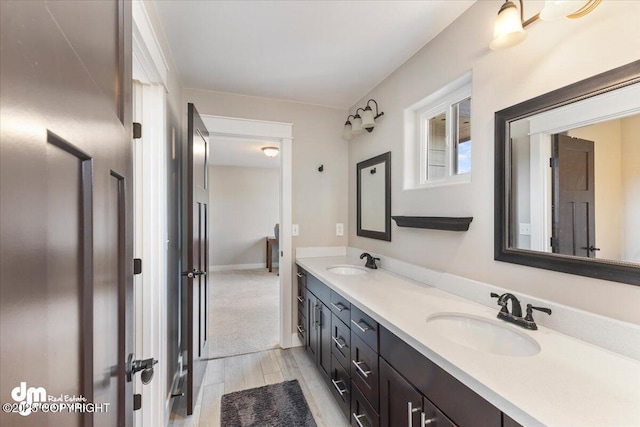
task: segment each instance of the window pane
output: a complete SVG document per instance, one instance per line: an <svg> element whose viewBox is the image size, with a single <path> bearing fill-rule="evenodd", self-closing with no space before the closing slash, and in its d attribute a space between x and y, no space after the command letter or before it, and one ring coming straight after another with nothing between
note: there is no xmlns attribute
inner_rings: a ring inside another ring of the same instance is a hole
<svg viewBox="0 0 640 427"><path fill-rule="evenodd" d="M427 181L443 179L445 176L445 161L446 139L446 115L444 112L427 120Z"/></svg>
<svg viewBox="0 0 640 427"><path fill-rule="evenodd" d="M471 135L471 98L468 98L453 105L453 116L456 121L454 140L455 144L455 174L465 174L471 172L471 148L472 144Z"/></svg>

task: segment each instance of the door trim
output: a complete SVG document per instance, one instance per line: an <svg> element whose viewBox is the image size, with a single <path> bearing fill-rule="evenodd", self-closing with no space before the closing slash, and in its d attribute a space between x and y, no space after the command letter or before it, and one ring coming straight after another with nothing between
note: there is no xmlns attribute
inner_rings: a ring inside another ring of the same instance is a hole
<svg viewBox="0 0 640 427"><path fill-rule="evenodd" d="M294 330L293 319L293 307L297 306L294 301L293 286L293 255L291 230L292 226L292 165L293 123L288 123L200 114L209 132L210 137L220 136L229 137L269 139L280 142L280 225L279 248L281 252L279 263L280 279L279 294L280 299L279 324L279 340L281 348L288 348L292 346L292 334Z"/></svg>

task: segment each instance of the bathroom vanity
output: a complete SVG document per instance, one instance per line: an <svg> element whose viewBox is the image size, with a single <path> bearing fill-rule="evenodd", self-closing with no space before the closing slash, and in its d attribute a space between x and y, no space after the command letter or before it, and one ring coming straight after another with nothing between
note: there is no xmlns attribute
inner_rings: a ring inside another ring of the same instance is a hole
<svg viewBox="0 0 640 427"><path fill-rule="evenodd" d="M364 269L361 261L345 257L298 258L298 334L351 426L443 426L640 425L640 362L605 350L542 327L537 331L528 331L495 319L499 306L493 309L380 269ZM469 339L457 335L456 328L473 328L480 324ZM496 343L484 345L482 341L486 331L497 336Z"/></svg>

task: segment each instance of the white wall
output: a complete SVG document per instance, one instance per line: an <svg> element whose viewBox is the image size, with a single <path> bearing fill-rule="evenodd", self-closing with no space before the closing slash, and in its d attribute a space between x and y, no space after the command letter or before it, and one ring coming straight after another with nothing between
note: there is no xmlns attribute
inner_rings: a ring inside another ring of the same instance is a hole
<svg viewBox="0 0 640 427"><path fill-rule="evenodd" d="M279 222L279 168L256 168L232 166L211 166L209 170L210 232L210 266L223 266L249 264L259 264L266 265L266 236L274 236L274 225ZM278 251L274 249L273 262L278 262Z"/></svg>
<svg viewBox="0 0 640 427"><path fill-rule="evenodd" d="M640 324L640 287L494 261L493 203L494 112L539 95L638 59L640 48L640 2L603 1L594 12L582 19L535 23L528 28L529 36L521 45L504 51L490 51L488 45L491 40L496 15L503 2L483 0L477 2L449 27L358 102L355 106L362 106L368 98L375 98L385 113L372 133L349 141L349 245L461 276L498 285L505 288L619 319ZM424 190L402 191L403 110L470 70L473 70L472 127L473 148L472 159L472 183ZM474 216L470 231L461 233L392 227L392 242L384 242L356 236L355 163L390 150L392 154L392 215ZM525 4L525 18L535 13L542 3L528 0Z"/></svg>
<svg viewBox="0 0 640 427"><path fill-rule="evenodd" d="M334 108L256 97L192 89L184 89L183 94L183 105L193 102L201 115L214 115L293 123L293 224L299 224L300 235L293 238L293 252L297 246L346 246L348 236L340 237L335 236L335 226L336 222L347 223L347 202L348 198L347 177L347 163L348 144L340 138L347 114L346 110ZM324 172L318 172L318 167L324 163Z"/></svg>
<svg viewBox="0 0 640 427"><path fill-rule="evenodd" d="M624 202L622 227L624 228L623 237L623 260L640 263L640 114L632 117L621 119L622 162L622 186Z"/></svg>

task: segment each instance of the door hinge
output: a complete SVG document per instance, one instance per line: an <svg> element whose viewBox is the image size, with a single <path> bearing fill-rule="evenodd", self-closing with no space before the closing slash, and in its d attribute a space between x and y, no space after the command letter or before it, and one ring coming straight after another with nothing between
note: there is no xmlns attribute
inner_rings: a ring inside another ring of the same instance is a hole
<svg viewBox="0 0 640 427"><path fill-rule="evenodd" d="M558 163L558 158L553 158L553 157L549 159L549 166L552 168L557 167Z"/></svg>
<svg viewBox="0 0 640 427"><path fill-rule="evenodd" d="M137 275L142 273L142 260L139 258L134 258L134 275Z"/></svg>
<svg viewBox="0 0 640 427"><path fill-rule="evenodd" d="M142 136L142 130L141 123L133 122L133 139L140 139Z"/></svg>
<svg viewBox="0 0 640 427"><path fill-rule="evenodd" d="M135 411L141 409L142 403L142 398L141 394L134 394L133 397L133 410Z"/></svg>

